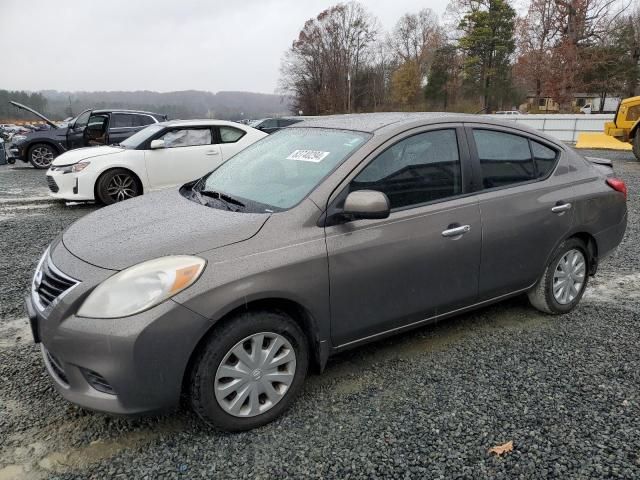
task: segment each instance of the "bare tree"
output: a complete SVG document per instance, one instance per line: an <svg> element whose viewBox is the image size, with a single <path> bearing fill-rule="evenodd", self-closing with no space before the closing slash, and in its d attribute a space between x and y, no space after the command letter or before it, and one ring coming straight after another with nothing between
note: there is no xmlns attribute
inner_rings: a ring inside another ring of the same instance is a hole
<svg viewBox="0 0 640 480"><path fill-rule="evenodd" d="M377 37L378 27L377 20L366 11L363 6L355 2L350 2L345 4L339 4L320 13L316 18L308 20L301 31L298 38L284 56L281 67L281 88L294 96L296 100L296 107L307 113L329 113L351 111L355 107L354 85L361 81L361 69L372 61L374 44Z"/></svg>

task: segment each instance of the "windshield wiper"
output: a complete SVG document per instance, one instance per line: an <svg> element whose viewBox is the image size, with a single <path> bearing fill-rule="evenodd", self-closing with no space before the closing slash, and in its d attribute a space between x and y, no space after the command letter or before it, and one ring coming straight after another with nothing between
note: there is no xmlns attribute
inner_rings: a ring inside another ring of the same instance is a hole
<svg viewBox="0 0 640 480"><path fill-rule="evenodd" d="M240 201L229 195L224 193L211 190L201 190L197 192L201 195L213 198L224 202L229 204L233 204L238 206L242 208L246 207L246 205Z"/></svg>

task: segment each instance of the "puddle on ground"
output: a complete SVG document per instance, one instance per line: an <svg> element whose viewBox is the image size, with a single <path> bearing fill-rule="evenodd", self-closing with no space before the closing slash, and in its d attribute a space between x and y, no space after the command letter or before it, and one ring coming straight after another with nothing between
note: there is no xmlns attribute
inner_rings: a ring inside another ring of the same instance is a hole
<svg viewBox="0 0 640 480"><path fill-rule="evenodd" d="M604 277L597 276L592 278L589 283L583 297L583 301L602 302L610 302L615 299L622 299L628 301L634 301L640 299L640 273L631 273L633 274L622 275L611 277Z"/></svg>

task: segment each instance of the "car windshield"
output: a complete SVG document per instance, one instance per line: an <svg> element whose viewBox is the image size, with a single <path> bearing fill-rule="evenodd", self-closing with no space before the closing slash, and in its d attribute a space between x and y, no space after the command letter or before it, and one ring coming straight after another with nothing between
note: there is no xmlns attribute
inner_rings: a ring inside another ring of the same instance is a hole
<svg viewBox="0 0 640 480"><path fill-rule="evenodd" d="M263 206L262 210L284 210L292 207L298 203L318 185L320 181L370 138L368 134L352 131L306 128L292 128L277 132L259 141L236 155L200 181L195 187L200 193L215 192L234 198L245 204L257 204Z"/></svg>
<svg viewBox="0 0 640 480"><path fill-rule="evenodd" d="M147 140L164 128L166 128L162 125L155 124L147 127L141 130L125 140L119 145L128 149L133 149L137 148Z"/></svg>

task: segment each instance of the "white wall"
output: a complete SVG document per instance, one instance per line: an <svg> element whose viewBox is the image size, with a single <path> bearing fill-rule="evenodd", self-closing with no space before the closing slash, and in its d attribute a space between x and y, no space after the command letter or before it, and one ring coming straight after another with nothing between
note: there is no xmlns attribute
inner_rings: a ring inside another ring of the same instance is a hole
<svg viewBox="0 0 640 480"><path fill-rule="evenodd" d="M604 123L613 120L614 114L524 114L522 115L488 115L494 118L502 120L508 120L517 122L551 135L563 141L576 143L578 134L582 132L604 132Z"/></svg>

